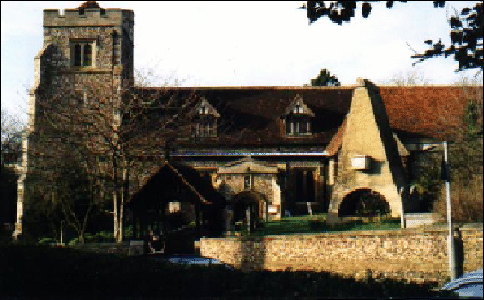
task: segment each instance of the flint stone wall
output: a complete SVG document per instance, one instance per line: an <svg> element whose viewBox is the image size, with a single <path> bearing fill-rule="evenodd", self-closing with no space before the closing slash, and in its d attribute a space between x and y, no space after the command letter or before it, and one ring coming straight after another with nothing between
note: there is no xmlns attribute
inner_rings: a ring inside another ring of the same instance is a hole
<svg viewBox="0 0 484 300"><path fill-rule="evenodd" d="M253 237L207 238L200 239L200 256L214 258L244 271L321 271L335 273L347 277L361 279L371 276L375 278L391 278L420 283L429 282L444 283L448 278L447 237L448 231L444 228L433 229L410 229L390 231L368 231L296 235ZM464 272L483 268L483 233L481 224L480 228L460 228L461 244L463 251L461 262Z"/></svg>

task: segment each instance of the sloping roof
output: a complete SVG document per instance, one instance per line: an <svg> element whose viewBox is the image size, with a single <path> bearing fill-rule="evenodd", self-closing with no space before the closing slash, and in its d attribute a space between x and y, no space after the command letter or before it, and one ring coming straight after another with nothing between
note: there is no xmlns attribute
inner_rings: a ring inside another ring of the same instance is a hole
<svg viewBox="0 0 484 300"><path fill-rule="evenodd" d="M328 145L340 127L350 107L354 86L343 87L171 87L165 89L179 96L203 97L217 110L221 117L219 121L218 138L185 141L186 146L203 148L228 147L296 147L300 146L311 147L319 147ZM469 98L483 93L481 87L435 86L412 86L406 87L382 86L377 89L386 108L392 130L398 133L399 137L424 137L442 139L451 137L453 130L462 125L462 118ZM284 116L287 109L295 99L296 95L300 95L305 103L315 116L312 120L312 135L301 137L285 137ZM166 88L137 88L145 92Z"/></svg>
<svg viewBox="0 0 484 300"><path fill-rule="evenodd" d="M210 147L241 146L254 147L252 146L317 145L327 144L341 123L350 105L353 87L333 88L275 87L252 87L214 88L210 87L190 88L177 87L169 89L180 96L188 96L194 93L199 97L204 97L212 106L216 108L221 117L219 121L218 138L200 140L195 144L187 142L191 146ZM287 108L293 101L297 94L301 95L306 105L310 107L315 116L312 120L312 135L303 137L286 137L283 117Z"/></svg>
<svg viewBox="0 0 484 300"><path fill-rule="evenodd" d="M343 122L338 129L338 130L331 140L329 144L326 149L327 152L329 156L333 156L337 154L338 150L341 148L343 137L346 127L346 123L347 119L345 118Z"/></svg>
<svg viewBox="0 0 484 300"><path fill-rule="evenodd" d="M235 162L232 162L225 166L219 168L218 174L245 174L249 173L270 174L278 174L278 168L274 166L269 166L261 162L253 160L252 158L244 158Z"/></svg>
<svg viewBox="0 0 484 300"><path fill-rule="evenodd" d="M405 135L429 137L439 139L444 139L451 138L453 130L462 126L463 116L470 98L481 98L477 100L482 102L482 97L483 87L441 86L388 87L379 87L379 92L382 99L385 104L386 109L392 129L396 130Z"/></svg>
<svg viewBox="0 0 484 300"><path fill-rule="evenodd" d="M166 202L181 196L176 194L177 188L187 190L191 196L187 201L198 202L209 206L214 200L220 202L220 197L216 197L217 192L213 188L211 182L207 178L203 178L197 171L187 166L180 164L176 164L164 163L153 176L152 175L145 185L132 196L128 206L133 207L144 207L157 206L161 202ZM181 198L177 200L185 200Z"/></svg>

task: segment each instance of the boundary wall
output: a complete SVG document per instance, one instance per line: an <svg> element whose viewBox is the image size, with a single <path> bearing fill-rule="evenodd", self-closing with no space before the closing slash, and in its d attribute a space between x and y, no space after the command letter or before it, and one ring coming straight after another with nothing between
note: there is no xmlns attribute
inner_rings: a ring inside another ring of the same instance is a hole
<svg viewBox="0 0 484 300"><path fill-rule="evenodd" d="M329 272L348 277L363 279L369 276L376 278L390 278L419 283L437 282L442 283L449 279L447 249L447 241L448 229L434 227L415 229L347 232L255 237L202 238L199 243L200 255L206 257L217 259L243 271L302 271ZM482 225L456 229L456 250L460 272L467 272L483 268L483 232Z"/></svg>

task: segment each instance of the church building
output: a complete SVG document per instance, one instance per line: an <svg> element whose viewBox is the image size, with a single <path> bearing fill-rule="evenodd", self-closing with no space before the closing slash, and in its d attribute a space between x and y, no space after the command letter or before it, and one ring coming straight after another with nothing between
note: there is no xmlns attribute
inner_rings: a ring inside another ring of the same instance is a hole
<svg viewBox="0 0 484 300"><path fill-rule="evenodd" d="M421 211L424 204L411 196L411 183L422 167L422 161L428 152L442 154L441 141L452 139L454 130L462 125L469 98L482 93L482 87L432 86L377 86L367 79L357 78L354 85L335 87L289 87L285 86L225 87L137 87L134 83L134 14L133 10L102 8L95 2L89 1L77 8L64 10L44 9L44 45L35 59L35 83L30 95L30 119L28 137L24 143L23 173L19 180L16 233L21 234L24 203L36 172L45 163L55 162L57 143L62 144L70 137L63 130L54 135L45 128L69 128L75 120L68 118L62 122L52 119L57 110L72 109L82 113L84 119L77 126L100 126L100 109L112 111L109 121L121 140L121 127L132 126L131 133L136 139L128 147L133 166L126 201L139 195L149 180L169 161L175 161L199 172L225 200L222 207L229 228L238 219L274 220L285 216L328 212L328 220L362 213L383 214L400 217L402 213ZM139 127L133 126L133 111L145 111L157 101L167 103L173 99L184 99L173 101L173 117L178 111L176 105L183 105L188 119L171 128L165 105L162 115L155 109L146 114L151 122L141 118ZM98 136L101 130L95 129L90 143L98 152L97 162L101 164L111 159L109 150L102 150L104 141ZM362 198L371 199L373 213L366 211ZM105 176L127 176L107 170ZM133 99L137 100L135 109L127 110L127 105L133 105ZM47 122L57 122L55 127L46 127ZM177 136L169 138L168 131L177 132ZM92 114L92 123L86 122L88 114ZM45 136L51 136L47 144Z"/></svg>

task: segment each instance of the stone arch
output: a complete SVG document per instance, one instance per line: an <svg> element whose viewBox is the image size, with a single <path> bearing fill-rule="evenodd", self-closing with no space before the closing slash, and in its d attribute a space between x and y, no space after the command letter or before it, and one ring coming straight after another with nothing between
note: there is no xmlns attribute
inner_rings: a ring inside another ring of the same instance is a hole
<svg viewBox="0 0 484 300"><path fill-rule="evenodd" d="M342 199L339 205L338 210L338 217L351 216L379 216L386 215L391 213L390 204L385 197L385 196L378 192L369 188L357 188L347 193Z"/></svg>
<svg viewBox="0 0 484 300"><path fill-rule="evenodd" d="M256 191L251 190L249 191L243 191L237 194L232 198L234 216L233 214L233 223L241 221L247 226L250 226L251 230L255 228L256 224L262 221L267 218L267 200L264 194Z"/></svg>

